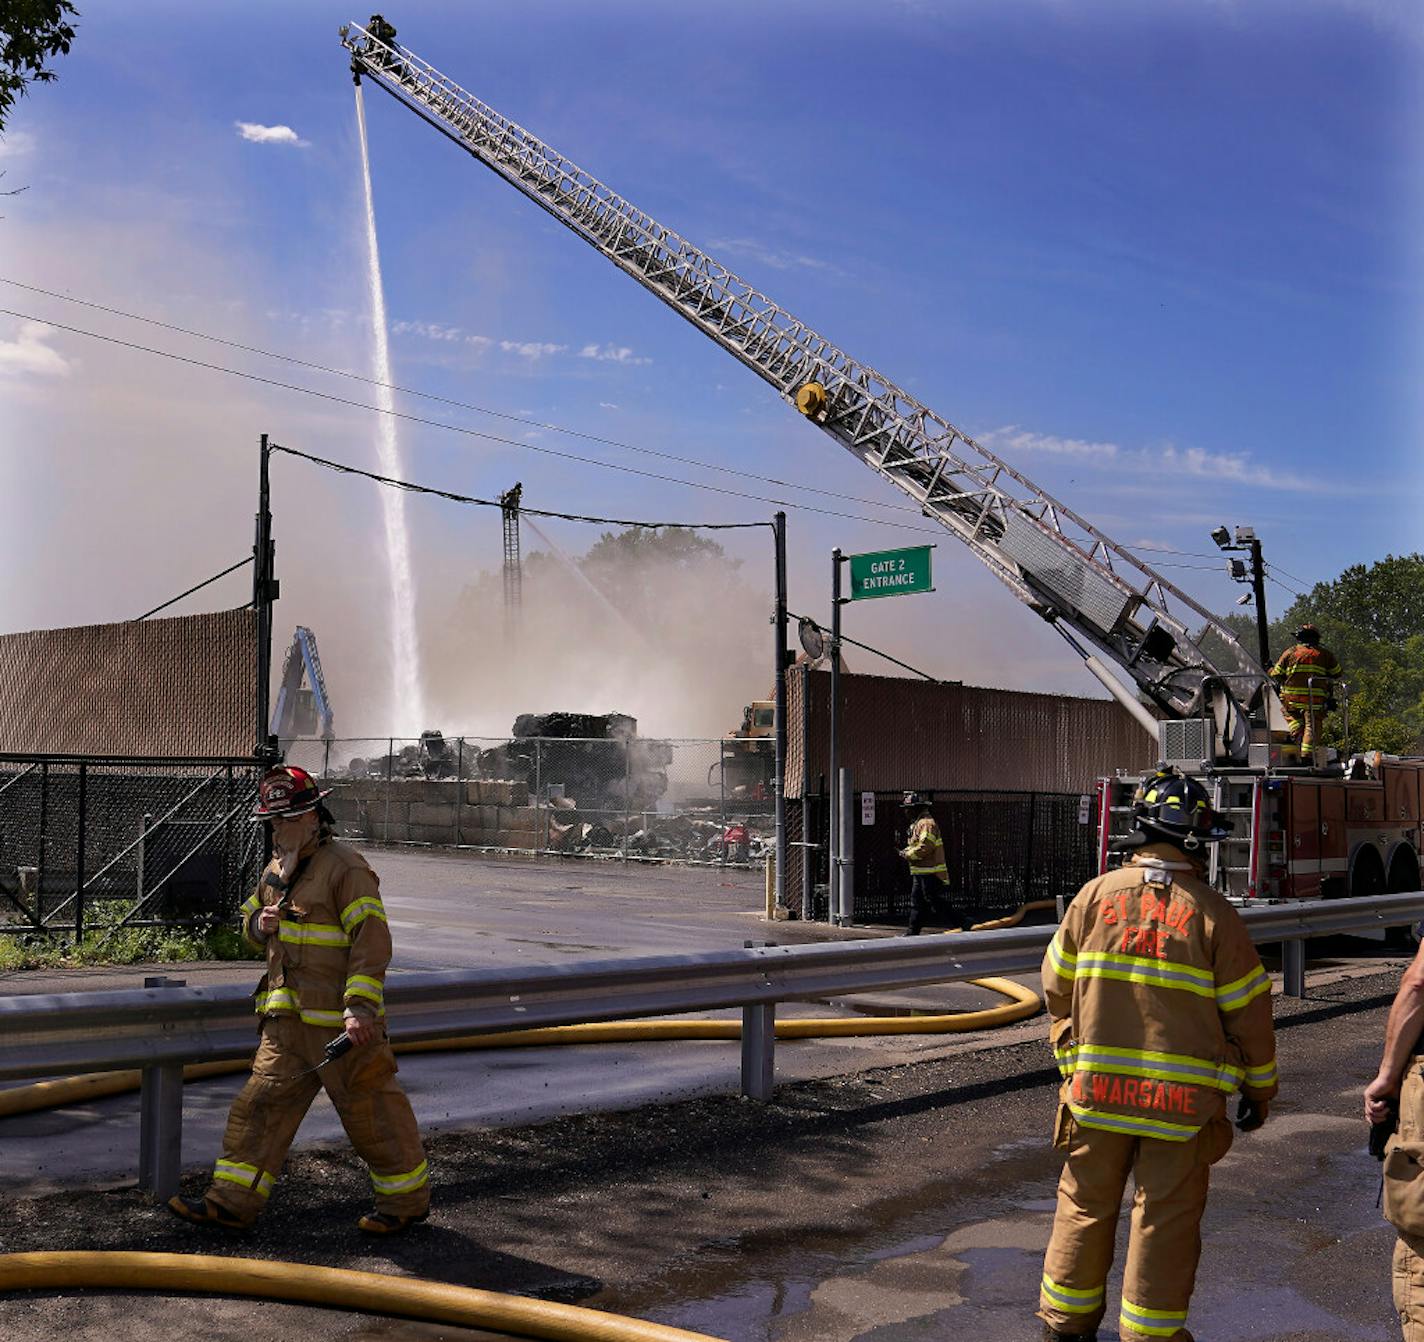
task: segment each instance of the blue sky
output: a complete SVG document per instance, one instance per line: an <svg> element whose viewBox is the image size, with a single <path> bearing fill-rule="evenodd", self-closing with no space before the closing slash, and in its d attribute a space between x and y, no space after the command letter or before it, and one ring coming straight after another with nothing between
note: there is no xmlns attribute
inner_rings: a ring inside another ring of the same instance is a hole
<svg viewBox="0 0 1424 1342"><path fill-rule="evenodd" d="M581 5L492 1L475 6L408 3L388 13L411 48L1004 456L1116 539L1192 552L1159 556L1165 574L1218 610L1239 594L1206 555L1211 525L1253 522L1292 587L1419 544L1421 107L1424 23L1407 3L1120 3ZM25 192L3 202L0 275L320 361L368 369L353 94L335 28L360 14L327 4L136 4L84 14L72 56L13 113L0 164ZM409 386L733 468L732 487L826 505L758 482L767 475L894 505L895 494L693 329L430 128L368 87L372 162L397 381ZM5 629L126 618L237 558L249 547L256 434L362 464L375 462L371 416L0 317L0 415L7 427L8 569L34 575L4 595ZM380 533L370 489L281 463L277 519L287 621L309 621L338 648L354 717L385 731L380 675L356 672L383 619ZM1058 644L945 535L933 595L856 608L851 631L941 675L1026 688L1092 691ZM469 493L493 494L522 478L531 505L664 518L748 520L771 508L426 428L401 431L410 476ZM413 502L422 627L448 621L451 595L499 556L491 517ZM870 549L927 540L891 508L832 503L873 523L791 511L792 607L824 614L829 548ZM368 390L2 286L3 307L368 400ZM725 486L730 477L448 410L464 426ZM765 546L735 539L746 588L726 601L748 647L764 642ZM749 667L698 711L696 731L764 687ZM244 139L238 124L290 127L298 143ZM574 552L593 538L566 524L550 534ZM211 604L241 600L238 577Z"/></svg>

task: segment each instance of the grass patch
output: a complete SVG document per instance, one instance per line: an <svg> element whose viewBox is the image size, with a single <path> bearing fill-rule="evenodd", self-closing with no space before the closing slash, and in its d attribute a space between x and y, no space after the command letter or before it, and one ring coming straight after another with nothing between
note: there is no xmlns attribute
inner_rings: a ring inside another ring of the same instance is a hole
<svg viewBox="0 0 1424 1342"><path fill-rule="evenodd" d="M123 928L112 932L102 927L87 932L78 946L61 934L26 933L0 936L0 971L221 960L229 961L261 959L261 954L248 945L237 930L230 928Z"/></svg>

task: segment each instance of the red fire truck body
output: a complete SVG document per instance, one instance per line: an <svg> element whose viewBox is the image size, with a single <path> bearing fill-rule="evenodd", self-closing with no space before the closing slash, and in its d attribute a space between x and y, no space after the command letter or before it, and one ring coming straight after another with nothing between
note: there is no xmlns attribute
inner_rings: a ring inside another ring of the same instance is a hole
<svg viewBox="0 0 1424 1342"><path fill-rule="evenodd" d="M1411 891L1420 889L1420 854L1424 849L1424 761L1371 754L1355 758L1344 775L1301 771L1216 771L1201 777L1219 809L1233 821L1233 837L1208 849L1208 879L1226 894L1238 900L1314 899ZM1131 800L1141 778L1122 777L1099 780L1099 870L1117 865L1111 841L1131 830Z"/></svg>

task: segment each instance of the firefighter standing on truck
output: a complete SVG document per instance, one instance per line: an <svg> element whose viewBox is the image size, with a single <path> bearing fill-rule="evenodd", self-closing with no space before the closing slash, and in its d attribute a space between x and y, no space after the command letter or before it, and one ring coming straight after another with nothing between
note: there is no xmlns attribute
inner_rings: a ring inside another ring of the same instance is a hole
<svg viewBox="0 0 1424 1342"><path fill-rule="evenodd" d="M241 907L245 938L266 952L267 971L255 992L261 1040L249 1081L233 1103L211 1183L201 1199L171 1198L169 1208L185 1220L239 1230L252 1224L266 1204L294 1136L313 1099L324 1085L359 1156L369 1165L375 1207L357 1222L362 1232L395 1235L427 1217L430 1197L427 1163L411 1105L395 1077L397 1067L384 1028L384 978L393 949L376 875L358 853L332 838L332 822L315 781L301 768L285 766L272 769L260 781L256 816L271 824L275 853L256 892ZM329 1062L325 1049L344 1032L354 1047Z"/></svg>
<svg viewBox="0 0 1424 1342"><path fill-rule="evenodd" d="M1303 763L1313 764L1325 713L1334 706L1334 688L1341 675L1341 667L1334 654L1321 645L1320 631L1314 624L1306 623L1296 631L1297 642L1285 651L1268 673L1277 684L1294 747Z"/></svg>
<svg viewBox="0 0 1424 1342"><path fill-rule="evenodd" d="M1105 1311L1105 1291L1123 1191L1130 1173L1136 1184L1119 1319L1119 1335L1129 1342L1191 1342L1185 1325L1200 1251L1200 1222L1207 1196L1210 1166L1229 1150L1233 1134L1225 1113L1227 1095L1240 1088L1238 1127L1248 1132L1262 1125L1278 1088L1269 981L1237 910L1201 879L1205 847L1230 833L1196 780L1161 773L1143 788L1125 866L1092 880L1075 896L1045 956L1042 973L1055 1057L1064 1078L1053 1143L1066 1154L1052 1235L1044 1263L1039 1310L1046 1339L1093 1338Z"/></svg>

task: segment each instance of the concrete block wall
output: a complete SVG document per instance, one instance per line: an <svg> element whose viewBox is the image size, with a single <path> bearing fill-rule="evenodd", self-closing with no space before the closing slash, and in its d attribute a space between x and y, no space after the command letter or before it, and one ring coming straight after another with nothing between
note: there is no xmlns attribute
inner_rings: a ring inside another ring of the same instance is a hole
<svg viewBox="0 0 1424 1342"><path fill-rule="evenodd" d="M520 780L387 780L379 779L333 780L327 803L343 836L383 841L537 849L543 841L539 810L530 804L528 784Z"/></svg>

